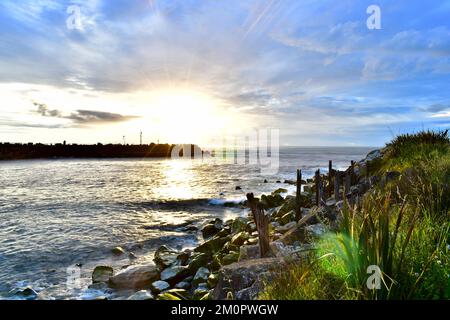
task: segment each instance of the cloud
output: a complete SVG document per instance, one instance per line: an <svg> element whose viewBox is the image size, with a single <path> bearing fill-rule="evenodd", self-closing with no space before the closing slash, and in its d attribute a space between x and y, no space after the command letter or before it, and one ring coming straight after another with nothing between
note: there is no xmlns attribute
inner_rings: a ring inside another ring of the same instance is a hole
<svg viewBox="0 0 450 320"><path fill-rule="evenodd" d="M425 107L420 108L419 110L424 112L428 112L435 113L447 110L448 109L450 109L450 105L442 104L432 104L432 105Z"/></svg>
<svg viewBox="0 0 450 320"><path fill-rule="evenodd" d="M77 110L73 112L68 115L64 115L61 111L56 109L50 110L47 105L41 103L33 102L34 105L38 107L38 108L35 112L45 117L49 117L56 118L72 120L74 123L82 125L112 123L123 122L138 118L137 116L123 115L120 114L107 112L90 110Z"/></svg>

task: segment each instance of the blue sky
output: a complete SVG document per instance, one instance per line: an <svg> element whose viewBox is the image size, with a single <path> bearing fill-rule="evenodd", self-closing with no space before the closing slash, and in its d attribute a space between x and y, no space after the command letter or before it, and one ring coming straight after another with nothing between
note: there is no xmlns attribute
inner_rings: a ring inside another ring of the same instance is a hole
<svg viewBox="0 0 450 320"><path fill-rule="evenodd" d="M13 1L5 0L0 3L0 93L4 98L0 106L0 141L35 142L57 142L61 139L81 143L120 142L125 134L131 142L138 142L138 127L148 140L193 139L215 134L224 128L231 131L245 127L280 128L281 145L382 145L396 134L426 129L444 129L450 127L450 1L374 1L202 0L176 0ZM377 4L381 10L381 30L369 30L366 25L368 5ZM80 7L80 29L67 29L67 9L71 4ZM171 103L191 102L167 110L166 104L154 105L170 95L177 96Z"/></svg>

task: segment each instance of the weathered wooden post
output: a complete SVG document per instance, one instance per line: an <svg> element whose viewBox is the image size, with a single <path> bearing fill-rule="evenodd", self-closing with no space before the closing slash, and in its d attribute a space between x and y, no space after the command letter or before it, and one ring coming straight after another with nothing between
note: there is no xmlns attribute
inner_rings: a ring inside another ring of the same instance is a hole
<svg viewBox="0 0 450 320"><path fill-rule="evenodd" d="M331 198L333 190L332 181L333 174L332 171L333 171L332 166L332 160L329 160L328 181L328 188L327 193L329 198L330 196Z"/></svg>
<svg viewBox="0 0 450 320"><path fill-rule="evenodd" d="M334 177L334 197L336 202L340 201L340 180L340 172L338 171L336 171Z"/></svg>
<svg viewBox="0 0 450 320"><path fill-rule="evenodd" d="M321 184L320 169L318 169L315 173L316 192L316 205L319 206L320 206L321 200Z"/></svg>
<svg viewBox="0 0 450 320"><path fill-rule="evenodd" d="M296 215L296 219L297 221L301 219L301 186L302 174L301 170L298 169L297 171L297 175L296 194L296 211L295 209Z"/></svg>
<svg viewBox="0 0 450 320"><path fill-rule="evenodd" d="M270 256L271 254L269 238L269 218L265 214L263 208L257 199L255 199L253 193L248 193L247 197L249 208L251 209L254 220L257 228L259 239L260 254L262 258Z"/></svg>

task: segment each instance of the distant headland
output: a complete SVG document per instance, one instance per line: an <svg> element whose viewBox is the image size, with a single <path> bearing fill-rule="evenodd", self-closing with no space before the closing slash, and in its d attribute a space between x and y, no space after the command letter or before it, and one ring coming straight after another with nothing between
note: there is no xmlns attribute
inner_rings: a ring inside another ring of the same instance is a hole
<svg viewBox="0 0 450 320"><path fill-rule="evenodd" d="M64 141L63 143L50 144L34 143L20 144L22 143L0 143L0 160L13 160L36 159L75 158L170 158L174 148L181 145L169 144L157 144L153 143L149 144L132 145L124 144L106 144L98 143L93 145L75 144L68 144ZM192 144L183 145L185 149L191 147L191 155L204 153L199 146ZM179 156L183 156L183 148L180 148Z"/></svg>

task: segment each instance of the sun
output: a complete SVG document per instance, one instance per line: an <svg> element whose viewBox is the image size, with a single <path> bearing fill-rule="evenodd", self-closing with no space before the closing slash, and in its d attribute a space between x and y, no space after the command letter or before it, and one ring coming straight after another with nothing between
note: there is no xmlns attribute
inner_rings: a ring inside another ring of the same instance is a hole
<svg viewBox="0 0 450 320"><path fill-rule="evenodd" d="M147 128L149 127L161 138L172 143L204 143L214 135L219 135L225 130L229 130L235 126L237 121L228 110L224 106L222 101L200 91L189 89L160 89L146 94L145 99L145 107L142 120Z"/></svg>

